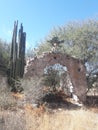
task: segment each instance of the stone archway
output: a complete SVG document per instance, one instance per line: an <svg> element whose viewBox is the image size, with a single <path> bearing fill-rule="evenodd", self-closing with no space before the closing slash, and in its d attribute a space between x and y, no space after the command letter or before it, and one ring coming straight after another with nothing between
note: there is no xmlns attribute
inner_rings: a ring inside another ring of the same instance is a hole
<svg viewBox="0 0 98 130"><path fill-rule="evenodd" d="M44 68L47 66L53 65L58 63L62 65L67 67L71 80L71 81L73 85L75 94L79 97L80 100L84 102L86 99L87 82L86 81L86 73L84 64L82 60L71 57L68 55L60 53L46 53L41 57L35 58L31 61L29 63L27 67L25 68L27 68L27 72L25 73L24 77L35 77L33 76L41 77L44 73Z"/></svg>

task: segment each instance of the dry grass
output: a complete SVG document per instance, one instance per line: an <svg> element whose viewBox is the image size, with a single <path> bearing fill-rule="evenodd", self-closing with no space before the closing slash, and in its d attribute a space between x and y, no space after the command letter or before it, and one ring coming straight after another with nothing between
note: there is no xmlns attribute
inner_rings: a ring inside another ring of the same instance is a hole
<svg viewBox="0 0 98 130"><path fill-rule="evenodd" d="M98 108L80 109L75 110L73 109L68 110L68 108L65 110L64 108L60 109L58 108L53 110L53 109L46 108L44 105L42 105L38 108L32 108L32 105L28 104L25 103L27 103L26 101L23 105L22 102L25 98L23 94L22 95L18 94L11 94L9 91L9 90L6 85L5 80L2 79L2 83L0 86L0 107L4 108L0 110L0 130L98 130ZM39 90L39 82L37 85L37 90L35 86L31 85L31 82L30 85L30 89L25 91L27 95L30 91L30 95L29 96L32 100L32 98L36 97L36 95L32 95L33 93L37 94L39 94L35 91ZM20 107L19 108L18 103L20 103L22 107Z"/></svg>
<svg viewBox="0 0 98 130"><path fill-rule="evenodd" d="M64 111L66 110L60 110L62 111L58 111L52 114L46 113L42 114L39 116L35 116L35 115L33 112L32 115L30 111L28 111L26 112L26 116L25 114L27 121L26 119L26 124L27 130L98 130L98 114L94 113L90 111L80 110L75 110L67 111L69 110Z"/></svg>
<svg viewBox="0 0 98 130"><path fill-rule="evenodd" d="M98 108L96 112L89 110L82 110L84 109L76 110L51 110L51 113L44 110L46 109L42 106L39 108L32 108L32 106L30 105L26 105L24 109L19 109L16 111L11 111L5 110L7 111L1 111L0 114L0 130L98 130Z"/></svg>
<svg viewBox="0 0 98 130"><path fill-rule="evenodd" d="M25 124L24 112L22 110L16 111L10 111L8 110L4 111L4 110L0 112L0 130L27 130L24 128L26 128L25 126L26 122Z"/></svg>
<svg viewBox="0 0 98 130"><path fill-rule="evenodd" d="M17 106L15 105L17 104L15 98L13 98L13 97L8 86L7 82L7 78L5 77L1 77L0 75L0 108L7 109L13 106Z"/></svg>
<svg viewBox="0 0 98 130"><path fill-rule="evenodd" d="M19 100L24 99L24 94L16 93L12 93L12 95L15 99Z"/></svg>
<svg viewBox="0 0 98 130"><path fill-rule="evenodd" d="M25 80L27 79L21 81L23 89L24 89L25 99L26 97L26 103L34 103L38 102L39 98L40 100L42 96L43 98L43 90L42 79L41 78L39 79L38 77L36 78L32 79L34 78L29 79Z"/></svg>

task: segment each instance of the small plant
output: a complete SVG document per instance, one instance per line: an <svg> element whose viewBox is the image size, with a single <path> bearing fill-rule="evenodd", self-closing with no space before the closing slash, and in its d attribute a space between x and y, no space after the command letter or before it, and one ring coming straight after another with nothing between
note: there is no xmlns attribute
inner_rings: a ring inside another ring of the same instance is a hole
<svg viewBox="0 0 98 130"><path fill-rule="evenodd" d="M47 72L44 76L43 82L44 80L44 85L47 86L51 87L53 91L56 91L56 87L58 87L60 83L60 80L59 71L54 69L51 67L50 66L47 70Z"/></svg>

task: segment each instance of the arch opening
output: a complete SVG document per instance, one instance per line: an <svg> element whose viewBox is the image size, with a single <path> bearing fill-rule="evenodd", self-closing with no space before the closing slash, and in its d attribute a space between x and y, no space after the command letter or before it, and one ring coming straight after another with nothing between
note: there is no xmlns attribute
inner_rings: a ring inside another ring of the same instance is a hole
<svg viewBox="0 0 98 130"><path fill-rule="evenodd" d="M58 63L56 63L56 64L48 66L47 65L44 69L44 76L45 80L44 81L46 86L49 87L51 87L49 88L53 91L59 91L57 92L62 91L67 95L71 95L71 94L73 91L73 87L69 73L67 67L62 65Z"/></svg>

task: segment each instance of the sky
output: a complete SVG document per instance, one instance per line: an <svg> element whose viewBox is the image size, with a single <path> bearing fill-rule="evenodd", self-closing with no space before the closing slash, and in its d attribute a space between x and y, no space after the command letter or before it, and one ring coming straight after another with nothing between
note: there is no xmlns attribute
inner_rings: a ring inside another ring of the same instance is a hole
<svg viewBox="0 0 98 130"><path fill-rule="evenodd" d="M26 44L27 48L31 47L33 48L37 46L39 41L44 39L54 27L61 26L71 21L79 20L85 20L91 18L98 17L98 0L0 0L0 38L8 42L11 42L12 38L12 33L15 19L16 21L17 19L20 27L20 23L23 23L24 29L24 33L25 31L27 35L26 38Z"/></svg>

